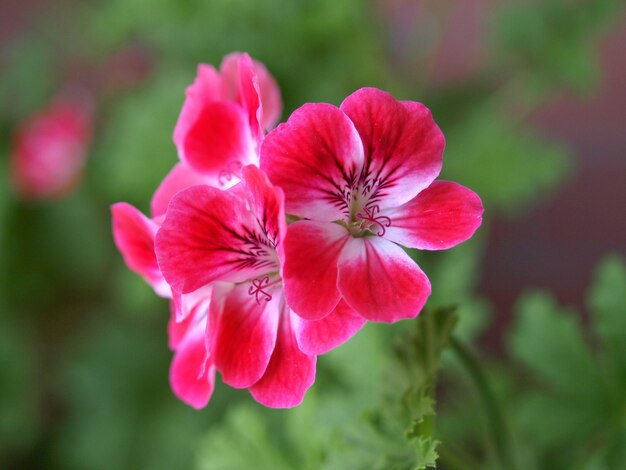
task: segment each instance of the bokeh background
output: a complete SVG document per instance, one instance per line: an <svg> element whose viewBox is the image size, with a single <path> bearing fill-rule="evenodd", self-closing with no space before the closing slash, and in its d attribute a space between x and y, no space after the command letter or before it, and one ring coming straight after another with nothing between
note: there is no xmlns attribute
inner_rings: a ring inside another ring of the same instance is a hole
<svg viewBox="0 0 626 470"><path fill-rule="evenodd" d="M484 224L472 241L445 253L412 253L434 283L429 308L458 305L457 333L481 359L508 414L517 466L530 469L626 469L626 117L626 18L621 0L320 0L313 2L301 0L2 0L0 10L0 469L232 469L411 468L406 462L378 459L395 445L378 441L375 456L358 449L369 410L381 408L381 390L392 367L391 345L407 325L369 325L349 343L318 360L318 380L301 407L288 411L265 410L244 393L219 385L207 409L197 412L176 401L168 387L167 304L125 266L112 241L109 205L124 200L147 212L152 192L177 159L171 135L189 83L200 61L217 65L229 51L246 51L265 64L280 84L284 101L283 119L305 101L339 102L358 87L375 86L430 106L447 139L443 175L479 192L486 208ZM12 189L9 161L16 126L68 88L92 96L94 134L83 179L72 193L54 200L26 201ZM442 441L440 468L500 468L475 391L452 355L445 355L437 392L437 438Z"/></svg>

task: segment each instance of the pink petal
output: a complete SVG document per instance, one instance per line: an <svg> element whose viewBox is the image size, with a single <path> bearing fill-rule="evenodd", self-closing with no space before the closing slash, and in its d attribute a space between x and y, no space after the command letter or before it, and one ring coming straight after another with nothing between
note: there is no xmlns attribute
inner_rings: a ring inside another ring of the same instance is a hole
<svg viewBox="0 0 626 470"><path fill-rule="evenodd" d="M183 142L183 159L192 169L205 175L230 180L233 174L236 175L243 165L251 163L257 163L256 153L254 149L255 143L251 134L246 113L236 102L208 102L199 113L196 120L191 124Z"/></svg>
<svg viewBox="0 0 626 470"><path fill-rule="evenodd" d="M177 321L181 322L190 316L194 317L206 315L210 304L213 293L213 285L208 285L186 294L180 294L173 291L173 298L176 304Z"/></svg>
<svg viewBox="0 0 626 470"><path fill-rule="evenodd" d="M275 126L279 120L282 112L282 102L280 90L274 78L267 69L261 62L254 61L255 70L258 76L259 88L263 112L262 125L265 130L269 130Z"/></svg>
<svg viewBox="0 0 626 470"><path fill-rule="evenodd" d="M263 137L263 132L261 127L261 123L263 112L262 108L258 78L253 61L248 54L244 53L238 60L239 70L239 101L242 107L248 113L248 121L252 137L260 144Z"/></svg>
<svg viewBox="0 0 626 470"><path fill-rule="evenodd" d="M352 238L343 251L339 259L338 287L348 305L368 320L384 322L394 322L401 319L412 318L418 315L431 292L430 282L426 276L408 255L398 246L380 237L368 237L364 238Z"/></svg>
<svg viewBox="0 0 626 470"><path fill-rule="evenodd" d="M284 194L282 190L273 186L264 172L255 166L250 165L243 168L242 173L242 179L251 208L260 224L263 231L273 243L278 248L282 249L282 243L287 231L284 209Z"/></svg>
<svg viewBox="0 0 626 470"><path fill-rule="evenodd" d="M192 316L182 317L182 321L180 318L179 309L174 300L170 300L170 315L167 326L168 338L168 344L170 349L175 350L184 338L192 322L193 318Z"/></svg>
<svg viewBox="0 0 626 470"><path fill-rule="evenodd" d="M261 122L263 129L268 130L276 125L282 110L282 101L279 88L275 80L264 65L261 62L254 60L253 65L254 71L257 77L263 116ZM241 82L240 75L240 60L244 54L236 52L228 55L223 59L220 70L223 79L224 95L231 100L241 102L238 98L240 91Z"/></svg>
<svg viewBox="0 0 626 470"><path fill-rule="evenodd" d="M349 191L361 170L363 158L363 149L358 134L349 119L336 107L326 104L306 104L294 112L286 123L280 125L266 137L261 150L261 168L265 170L273 183L285 191L286 199L285 206L288 213L315 220L330 221L341 219L349 215Z"/></svg>
<svg viewBox="0 0 626 470"><path fill-rule="evenodd" d="M287 236L285 240L285 262L283 268L283 279L285 287L285 294L288 305L295 313L308 320L318 320L329 314L336 306L342 296L337 288L337 265L339 256L350 237L346 229L339 225L325 222L299 221L289 225Z"/></svg>
<svg viewBox="0 0 626 470"><path fill-rule="evenodd" d="M405 246L413 248L432 250L448 249L470 238L481 224L483 211L481 200L475 193L467 188L456 183L444 181L435 181L416 197L407 203L397 208L383 213L391 219L391 225L386 231L385 238Z"/></svg>
<svg viewBox="0 0 626 470"><path fill-rule="evenodd" d="M353 93L342 103L341 108L352 120L361 137L365 151L365 171L361 178L361 187L371 186L372 190L366 197L381 208L398 206L410 200L431 183L439 174L442 164L442 155L445 144L443 135L433 120L430 112L425 106L415 102L398 102L389 93L373 88L363 88Z"/></svg>
<svg viewBox="0 0 626 470"><path fill-rule="evenodd" d="M216 367L222 374L223 381L236 388L247 388L259 380L266 370L276 343L279 314L278 308L282 300L279 289L268 290L272 298L268 301L261 299L258 304L255 296L248 294L249 285L245 284L237 287L230 292L224 302L217 329L214 346L214 354Z"/></svg>
<svg viewBox="0 0 626 470"><path fill-rule="evenodd" d="M341 300L334 310L329 314L320 320L314 321L303 320L297 314L291 317L296 337L300 350L308 354L315 355L323 354L342 344L350 338L362 327L365 322L365 318L353 310L342 300Z"/></svg>
<svg viewBox="0 0 626 470"><path fill-rule="evenodd" d="M215 373L215 367L208 358L204 335L204 324L199 324L192 329L179 344L170 368L170 384L175 395L184 402L197 409L205 407L213 393Z"/></svg>
<svg viewBox="0 0 626 470"><path fill-rule="evenodd" d="M151 212L153 218L164 215L166 211L171 198L180 191L189 187L204 184L215 186L217 187L216 181L192 170L189 166L182 162L176 164L161 183L154 194L151 201Z"/></svg>
<svg viewBox="0 0 626 470"><path fill-rule="evenodd" d="M166 217L156 237L156 253L159 265L164 276L173 289L181 293L189 293L217 280L240 282L277 269L277 259L275 251L262 242L265 236L260 230L259 225L253 214L249 212L246 202L234 192L220 190L206 186L194 186L178 193L170 203Z"/></svg>
<svg viewBox="0 0 626 470"><path fill-rule="evenodd" d="M217 101L222 99L222 80L213 66L204 64L199 64L197 71L195 82L186 89L186 99L182 109L174 131L173 140L179 152L180 159L184 159L184 151L183 147L185 139L190 129L197 119L205 105L213 101Z"/></svg>
<svg viewBox="0 0 626 470"><path fill-rule="evenodd" d="M249 389L251 394L256 401L270 408L288 408L296 406L301 403L308 388L314 383L316 368L316 355L306 355L299 349L291 323L292 316L285 310L280 319L280 330L277 338L276 345L269 364L262 378Z"/></svg>
<svg viewBox="0 0 626 470"><path fill-rule="evenodd" d="M117 203L111 206L113 235L116 246L121 253L127 266L133 271L141 275L153 288L158 295L165 297L171 297L171 291L164 279L158 265L154 250L154 239L158 226L130 204L124 203Z"/></svg>

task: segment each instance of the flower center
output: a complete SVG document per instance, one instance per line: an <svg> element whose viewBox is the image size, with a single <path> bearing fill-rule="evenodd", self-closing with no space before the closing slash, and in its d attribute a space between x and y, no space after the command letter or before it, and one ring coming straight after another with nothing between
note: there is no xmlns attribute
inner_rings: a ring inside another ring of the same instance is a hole
<svg viewBox="0 0 626 470"><path fill-rule="evenodd" d="M218 183L222 186L224 186L234 178L236 177L240 177L243 166L240 161L231 161L221 170L218 176Z"/></svg>
<svg viewBox="0 0 626 470"><path fill-rule="evenodd" d="M280 277L272 282L270 282L270 275L264 275L266 276L254 278L251 282L251 285L248 290L248 294L255 297L257 304L260 305L262 300L268 302L272 299L272 295L266 290L271 287L281 282L282 280Z"/></svg>
<svg viewBox="0 0 626 470"><path fill-rule="evenodd" d="M380 211L379 205L372 205L374 206L362 208L364 213L358 212L356 214L356 218L360 220L359 224L362 231L369 231L373 233L375 232L377 236L382 237L386 231L386 227L391 227L391 220L388 216L377 215Z"/></svg>

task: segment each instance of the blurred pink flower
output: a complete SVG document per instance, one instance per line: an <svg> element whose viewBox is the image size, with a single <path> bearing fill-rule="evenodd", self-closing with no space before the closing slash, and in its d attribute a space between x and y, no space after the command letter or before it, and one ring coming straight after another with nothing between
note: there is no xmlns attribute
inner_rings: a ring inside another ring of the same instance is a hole
<svg viewBox="0 0 626 470"><path fill-rule="evenodd" d="M15 131L11 155L11 179L16 192L22 197L28 199L46 199L60 197L71 191L81 179L82 174L92 133L92 120L87 108L80 101L64 98L57 98L46 107L20 124Z"/></svg>
<svg viewBox="0 0 626 470"><path fill-rule="evenodd" d="M306 219L291 224L285 240L285 262L283 272L286 299L291 308L306 320L318 320L334 310L341 300L368 320L390 322L417 316L432 291L428 278L399 245L425 250L446 249L470 238L481 223L483 208L479 197L472 191L455 183L434 180L440 172L445 141L429 110L420 103L395 100L390 94L374 88L364 88L355 92L345 99L340 108L327 104L307 104L295 111L287 121L269 134L262 147L261 165L273 183L285 191L285 208L287 213Z"/></svg>

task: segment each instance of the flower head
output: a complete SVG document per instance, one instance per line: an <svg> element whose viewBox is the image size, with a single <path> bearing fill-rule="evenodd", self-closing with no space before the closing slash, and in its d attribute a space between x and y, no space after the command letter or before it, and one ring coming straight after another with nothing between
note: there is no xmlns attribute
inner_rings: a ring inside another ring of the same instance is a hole
<svg viewBox="0 0 626 470"><path fill-rule="evenodd" d="M211 301L211 315L214 340L210 354L225 383L237 388L248 388L256 400L270 407L290 407L300 403L306 391L314 381L316 356L343 342L358 330L364 321L344 304L339 305L322 322L307 322L292 313L284 298L282 280L283 242L286 231L283 192L271 184L263 172L249 165L242 170L242 182L227 191L205 186L197 186L178 193L171 202L165 219L156 239L156 253L163 275L175 291L185 293L218 283L222 286Z"/></svg>
<svg viewBox="0 0 626 470"><path fill-rule="evenodd" d="M279 89L264 65L251 59L247 54L234 53L225 57L218 72L213 66L204 64L199 65L196 79L186 92L187 96L174 132L174 140L181 160L195 171L207 177L210 185L225 188L235 184L243 167L248 164L258 165L258 153L266 130L271 129L278 119L282 105Z"/></svg>
<svg viewBox="0 0 626 470"><path fill-rule="evenodd" d="M273 183L284 190L286 212L305 219L291 224L285 242L285 263L283 273L287 301L293 310L305 319L321 319L343 299L354 310L369 320L389 322L417 316L432 290L427 277L398 244L417 249L446 249L468 239L481 224L482 204L475 193L455 183L434 180L441 170L444 138L427 108L419 103L397 101L389 93L366 87L350 95L339 108L326 104L307 104L295 111L287 121L268 135L262 148L261 165Z"/></svg>
<svg viewBox="0 0 626 470"><path fill-rule="evenodd" d="M90 117L85 108L75 101L64 98L56 98L47 107L25 121L18 127L15 133L11 157L12 183L18 193L25 198L42 199L52 198L64 195L72 189L80 179L87 155L87 149L91 139L92 125Z"/></svg>

